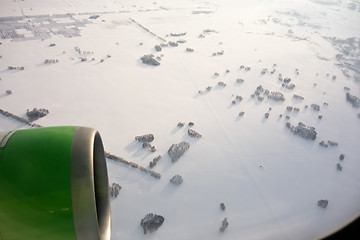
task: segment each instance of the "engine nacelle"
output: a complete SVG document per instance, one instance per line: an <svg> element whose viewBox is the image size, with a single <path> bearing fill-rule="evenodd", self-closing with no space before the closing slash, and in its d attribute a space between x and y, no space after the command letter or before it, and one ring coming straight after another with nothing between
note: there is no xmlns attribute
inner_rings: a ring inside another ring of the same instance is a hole
<svg viewBox="0 0 360 240"><path fill-rule="evenodd" d="M27 239L47 239L109 240L111 233L110 227L111 221L109 189L107 169L102 141L99 133L93 129L82 127L51 127L47 128L37 128L0 133L0 240Z"/></svg>

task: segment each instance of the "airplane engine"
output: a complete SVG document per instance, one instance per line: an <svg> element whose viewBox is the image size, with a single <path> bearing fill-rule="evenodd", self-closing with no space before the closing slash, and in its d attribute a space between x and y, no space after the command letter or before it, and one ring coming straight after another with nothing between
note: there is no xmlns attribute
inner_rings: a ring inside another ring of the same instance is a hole
<svg viewBox="0 0 360 240"><path fill-rule="evenodd" d="M0 240L31 239L45 239L108 240L111 234L110 228L111 220L109 189L107 169L102 141L99 133L94 129L82 127L50 127L46 128L37 128L0 133Z"/></svg>

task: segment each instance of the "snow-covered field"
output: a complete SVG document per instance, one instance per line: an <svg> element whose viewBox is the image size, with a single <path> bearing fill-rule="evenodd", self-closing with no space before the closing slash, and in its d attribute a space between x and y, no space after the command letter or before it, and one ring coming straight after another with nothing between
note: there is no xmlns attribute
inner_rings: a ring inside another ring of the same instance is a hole
<svg viewBox="0 0 360 240"><path fill-rule="evenodd" d="M233 0L153 0L50 0L46 1L24 0L0 0L0 108L25 118L27 109L44 108L51 112L46 116L34 122L43 126L74 125L93 127L101 133L106 151L150 169L149 164L158 155L163 156L152 170L162 175L159 180L135 169L108 159L109 181L120 184L122 188L118 197L112 200L112 239L315 239L331 233L360 214L360 108L352 105L347 99L346 93L360 98L360 2L356 0L239 1ZM166 220L156 232L144 234L139 221L148 213L161 214ZM316 129L316 140L305 139L293 134L286 126L287 122L296 126L301 122ZM178 161L173 164L167 152L171 145L187 141L191 146ZM0 130L22 129L28 126L0 114ZM156 139L150 144L156 147L156 153L142 148L142 144L134 140L135 136L152 133ZM152 53L160 66L142 64L141 57ZM285 101L276 101L269 98L267 91L283 93ZM178 173L184 180L180 186L173 185L168 181ZM159 53L154 46L178 41L178 47L164 46ZM189 127L201 134L202 138L191 138L187 132ZM230 224L224 232L218 231L225 216ZM320 141L334 141L338 146L319 146ZM325 209L318 206L318 200L329 200ZM24 67L24 70L8 70L9 66ZM50 64L44 64L45 59L58 60ZM313 110L312 104L319 105L320 111ZM226 205L225 211L220 209L220 202ZM177 127L179 122L185 122L185 127ZM283 81L287 77L292 79L288 84ZM346 155L343 160L338 159L341 154ZM304 99L294 98L294 93Z"/></svg>

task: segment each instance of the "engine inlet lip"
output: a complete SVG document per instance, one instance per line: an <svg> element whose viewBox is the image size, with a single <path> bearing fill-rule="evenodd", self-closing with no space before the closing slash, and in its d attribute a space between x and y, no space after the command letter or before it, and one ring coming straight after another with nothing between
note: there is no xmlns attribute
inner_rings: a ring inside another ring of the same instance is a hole
<svg viewBox="0 0 360 240"><path fill-rule="evenodd" d="M75 234L77 240L89 239L106 240L110 240L111 228L111 219L108 177L104 150L100 134L94 129L82 127L78 127L74 132L71 149L70 177L71 179L71 192L73 219Z"/></svg>

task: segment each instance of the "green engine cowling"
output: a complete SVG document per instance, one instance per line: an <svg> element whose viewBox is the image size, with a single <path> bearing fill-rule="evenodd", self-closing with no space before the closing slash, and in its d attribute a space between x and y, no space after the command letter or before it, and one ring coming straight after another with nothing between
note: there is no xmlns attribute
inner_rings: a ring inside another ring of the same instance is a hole
<svg viewBox="0 0 360 240"><path fill-rule="evenodd" d="M44 239L109 240L111 233L110 229L111 219L107 169L102 141L99 133L93 129L81 127L50 127L13 131L15 132L0 133L0 240L31 239Z"/></svg>

